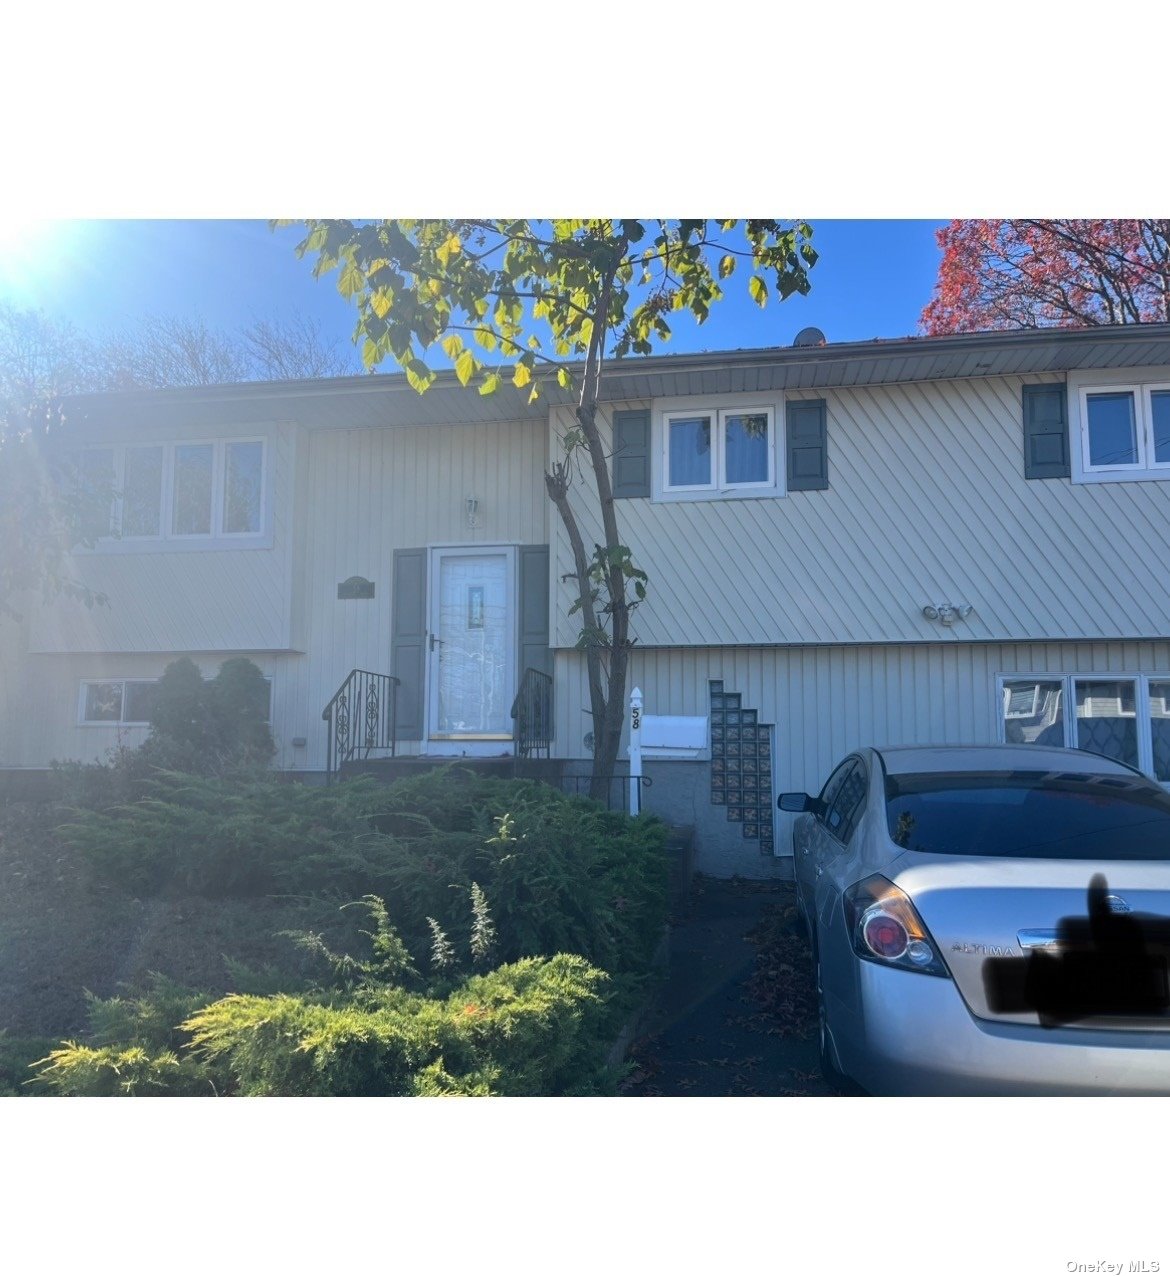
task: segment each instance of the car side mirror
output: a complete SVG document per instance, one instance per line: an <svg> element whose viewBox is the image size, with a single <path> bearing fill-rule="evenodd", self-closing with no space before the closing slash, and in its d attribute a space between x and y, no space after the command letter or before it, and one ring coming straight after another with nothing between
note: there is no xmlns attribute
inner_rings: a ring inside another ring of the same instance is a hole
<svg viewBox="0 0 1170 1276"><path fill-rule="evenodd" d="M795 792L780 794L777 800L777 808L786 812L796 813L811 812L819 815L824 807L820 800L805 793Z"/></svg>

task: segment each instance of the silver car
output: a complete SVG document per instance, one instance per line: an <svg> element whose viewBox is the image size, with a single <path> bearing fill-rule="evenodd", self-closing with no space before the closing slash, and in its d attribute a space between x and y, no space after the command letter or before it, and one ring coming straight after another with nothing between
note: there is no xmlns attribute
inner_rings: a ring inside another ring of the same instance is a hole
<svg viewBox="0 0 1170 1276"><path fill-rule="evenodd" d="M1170 992L1166 983L1170 938L1170 794L1126 765L1086 752L1029 745L860 749L836 767L819 795L784 794L777 804L800 815L792 831L797 900L811 940L817 973L823 1068L878 1094L1170 1094Z"/></svg>

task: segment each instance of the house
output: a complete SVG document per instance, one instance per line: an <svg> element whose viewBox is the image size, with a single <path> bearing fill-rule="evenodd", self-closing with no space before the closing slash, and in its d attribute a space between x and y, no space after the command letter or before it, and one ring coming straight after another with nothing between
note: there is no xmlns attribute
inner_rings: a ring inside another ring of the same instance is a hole
<svg viewBox="0 0 1170 1276"><path fill-rule="evenodd" d="M836 759L861 743L1061 742L1109 753L1170 784L1170 324L1066 331L1042 330L655 357L610 366L603 383L621 528L651 584L636 617L630 686L642 689L646 713L701 720L700 746L649 762L644 806L696 827L700 869L720 875L785 875L790 839L778 792L819 789ZM114 745L142 740L150 683L181 652L212 673L227 655L249 655L271 681L276 767L320 778L371 721L379 753L486 756L512 754L518 692L551 716L551 729L523 742L577 773L587 772L591 733L588 692L572 605L571 555L542 478L570 409L507 391L485 398L444 376L421 398L398 375L97 396L72 404L73 445L119 489L114 535L73 557L76 574L109 597L108 608L30 602L23 623L0 626L0 765L41 769L57 758L100 759ZM587 474L574 492L586 540L598 535ZM352 682L327 723L321 716L355 669L395 676Z"/></svg>

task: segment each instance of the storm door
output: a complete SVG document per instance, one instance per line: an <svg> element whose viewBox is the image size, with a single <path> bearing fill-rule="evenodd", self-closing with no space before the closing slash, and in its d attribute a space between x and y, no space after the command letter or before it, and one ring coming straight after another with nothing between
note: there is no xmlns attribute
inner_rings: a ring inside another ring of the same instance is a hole
<svg viewBox="0 0 1170 1276"><path fill-rule="evenodd" d="M511 709L515 693L516 648L515 555L513 548L474 549L437 549L432 552L430 627L429 641L430 741L439 743L439 751L499 753L512 741Z"/></svg>

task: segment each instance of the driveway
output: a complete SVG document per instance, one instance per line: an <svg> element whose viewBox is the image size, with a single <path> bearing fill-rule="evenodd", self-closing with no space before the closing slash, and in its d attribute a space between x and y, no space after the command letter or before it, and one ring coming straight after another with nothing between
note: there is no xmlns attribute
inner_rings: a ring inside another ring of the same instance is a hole
<svg viewBox="0 0 1170 1276"><path fill-rule="evenodd" d="M621 1090L626 1096L828 1096L842 1093L826 1083L820 1074L815 1037L815 993L809 951L793 912L791 884L697 878L671 928L669 973L643 1035L630 1052L636 1068Z"/></svg>

